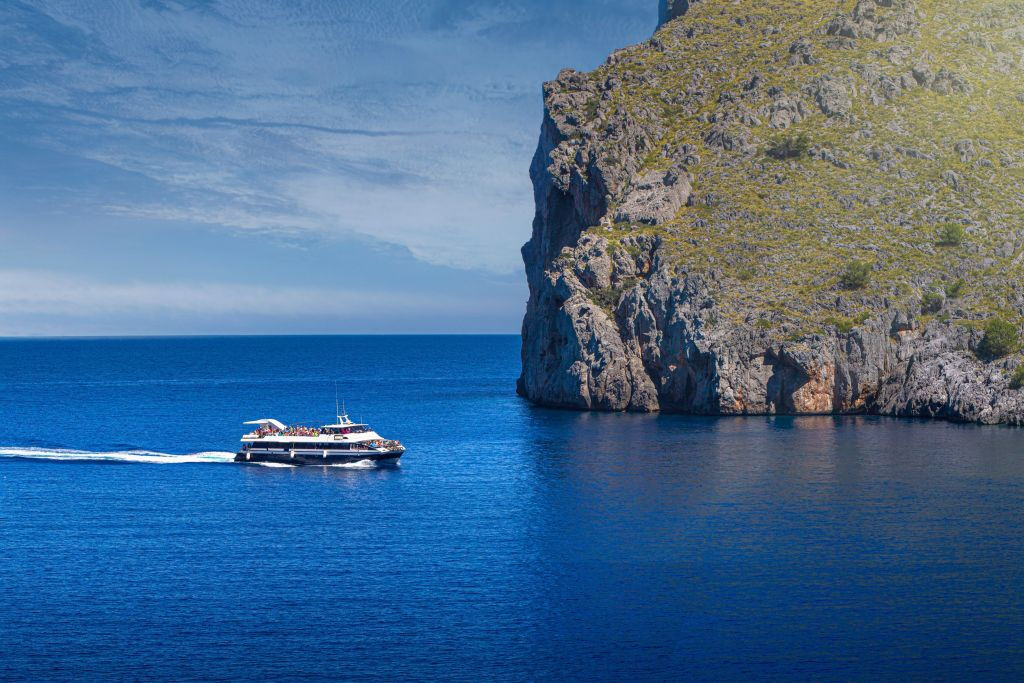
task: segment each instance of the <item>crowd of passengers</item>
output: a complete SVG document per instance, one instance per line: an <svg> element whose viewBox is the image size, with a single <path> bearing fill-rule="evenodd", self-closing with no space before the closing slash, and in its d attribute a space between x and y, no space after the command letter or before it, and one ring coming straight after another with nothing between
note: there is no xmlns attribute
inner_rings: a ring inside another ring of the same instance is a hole
<svg viewBox="0 0 1024 683"><path fill-rule="evenodd" d="M283 430L279 430L266 426L262 426L255 431L257 437L275 436L301 436L316 437L328 433L319 428L312 428L300 426L296 426L288 427ZM363 428L356 427L338 429L341 434L358 433L365 431Z"/></svg>
<svg viewBox="0 0 1024 683"><path fill-rule="evenodd" d="M277 430L271 427L261 426L256 432L257 436L261 437L268 436L318 436L322 433L322 429L299 426L288 427L283 430Z"/></svg>

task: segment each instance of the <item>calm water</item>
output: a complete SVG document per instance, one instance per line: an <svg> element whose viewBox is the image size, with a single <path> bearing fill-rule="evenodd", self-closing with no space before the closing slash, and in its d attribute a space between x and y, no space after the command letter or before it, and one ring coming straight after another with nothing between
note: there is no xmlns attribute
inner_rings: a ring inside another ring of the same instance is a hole
<svg viewBox="0 0 1024 683"><path fill-rule="evenodd" d="M1024 431L878 419L731 419L579 414L533 408L513 395L519 351L517 337L325 337L43 341L0 341L0 678L129 679L247 678L380 680L589 678L845 678L875 676L1021 678L1024 663ZM332 418L335 378L351 412L410 448L398 468L268 468L222 462L236 446L244 420L265 417L319 424Z"/></svg>

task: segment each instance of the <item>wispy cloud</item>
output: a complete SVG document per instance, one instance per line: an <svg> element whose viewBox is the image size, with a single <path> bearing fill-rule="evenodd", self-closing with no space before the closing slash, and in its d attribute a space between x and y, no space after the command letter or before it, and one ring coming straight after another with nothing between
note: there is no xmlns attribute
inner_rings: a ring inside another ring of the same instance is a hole
<svg viewBox="0 0 1024 683"><path fill-rule="evenodd" d="M532 199L526 173L539 122L539 82L567 63L587 67L609 48L640 37L651 28L654 0L595 0L584 12L574 0L517 3L443 0L385 3L357 0L342 3L214 2L14 2L0 6L0 136L44 147L151 180L154 190L145 196L95 196L95 205L118 215L182 220L230 229L273 231L292 236L361 235L408 248L417 258L433 264L507 272L519 269L518 245L529 235Z"/></svg>

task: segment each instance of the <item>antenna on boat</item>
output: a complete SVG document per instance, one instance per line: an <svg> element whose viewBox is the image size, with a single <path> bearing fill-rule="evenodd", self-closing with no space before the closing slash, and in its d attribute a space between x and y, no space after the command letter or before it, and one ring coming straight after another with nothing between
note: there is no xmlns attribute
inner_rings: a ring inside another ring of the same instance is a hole
<svg viewBox="0 0 1024 683"><path fill-rule="evenodd" d="M335 381L336 405L336 416L339 424L343 424L347 418L347 414L345 410L344 402L342 401L339 408L339 401L337 381Z"/></svg>

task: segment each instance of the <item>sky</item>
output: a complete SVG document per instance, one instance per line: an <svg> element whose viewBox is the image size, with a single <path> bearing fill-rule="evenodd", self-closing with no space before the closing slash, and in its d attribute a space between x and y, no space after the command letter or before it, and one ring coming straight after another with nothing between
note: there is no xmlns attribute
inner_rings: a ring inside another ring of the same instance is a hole
<svg viewBox="0 0 1024 683"><path fill-rule="evenodd" d="M541 85L564 67L592 70L614 49L649 38L658 17L655 0L344 0L270 1L68 0L64 2L4 0L0 4L0 336L346 333L516 333L528 298L519 249L529 237L534 203L528 173L542 117Z"/></svg>

